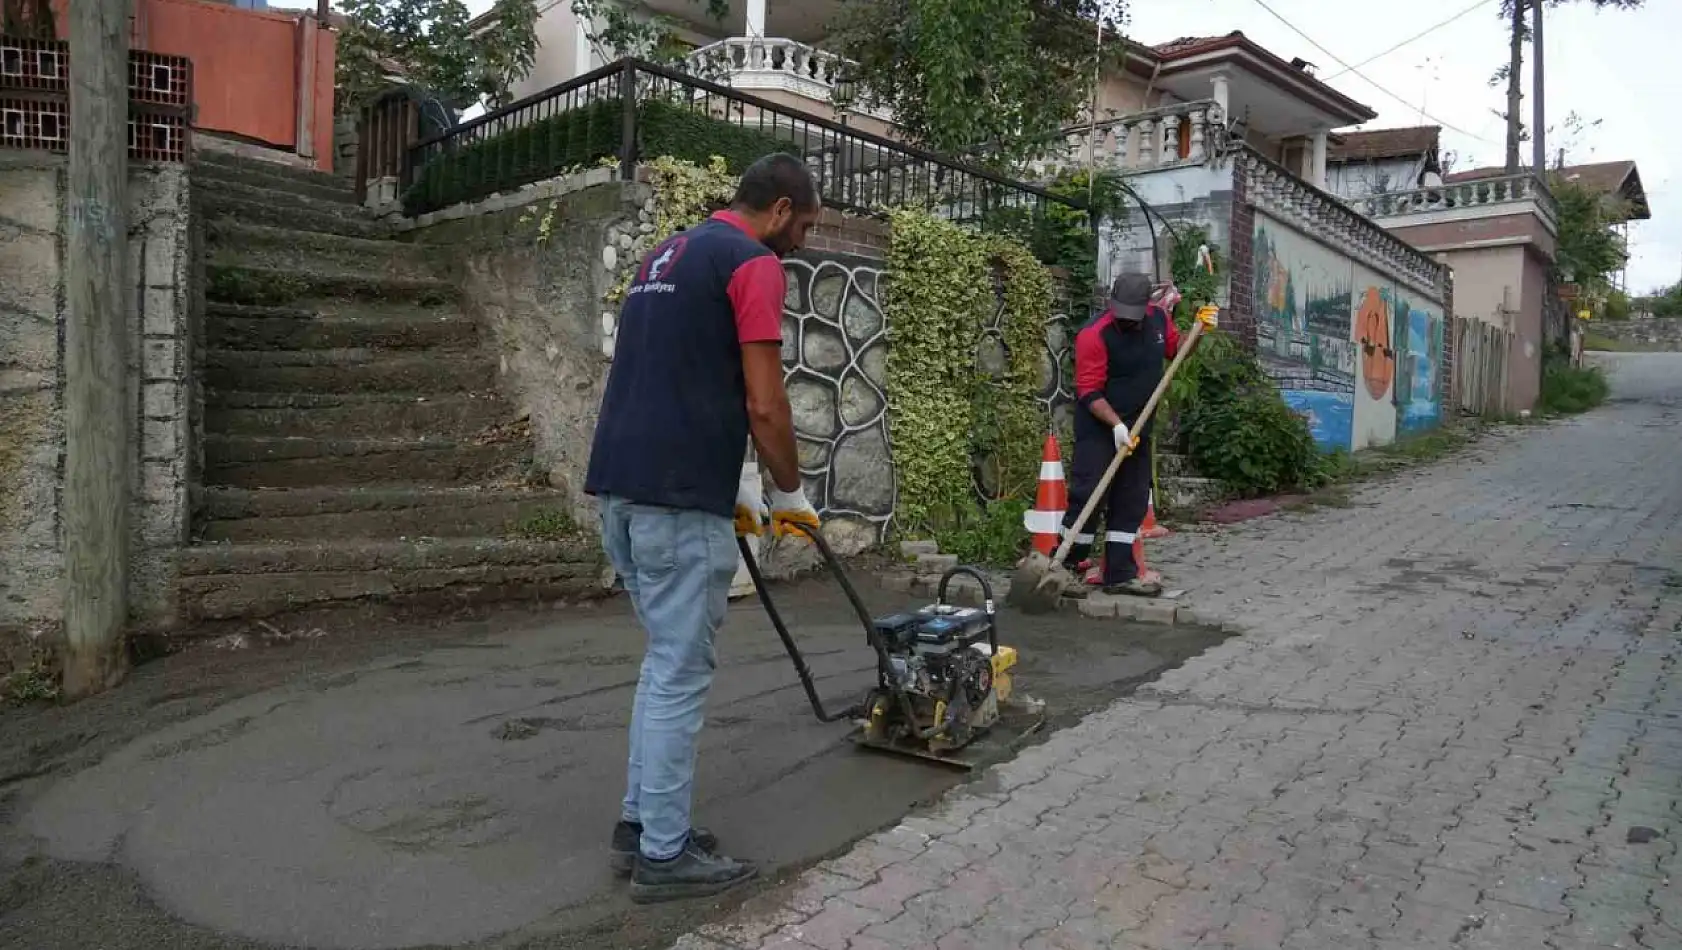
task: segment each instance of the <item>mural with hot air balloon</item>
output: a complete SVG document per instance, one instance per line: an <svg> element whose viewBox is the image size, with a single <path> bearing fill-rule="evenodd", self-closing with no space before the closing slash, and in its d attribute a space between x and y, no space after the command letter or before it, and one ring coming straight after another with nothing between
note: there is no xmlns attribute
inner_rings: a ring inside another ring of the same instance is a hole
<svg viewBox="0 0 1682 950"><path fill-rule="evenodd" d="M1262 214L1257 214L1253 242L1258 355L1287 403L1306 417L1321 448L1354 450L1392 442L1398 434L1422 431L1441 423L1442 308L1404 290L1340 252Z"/></svg>

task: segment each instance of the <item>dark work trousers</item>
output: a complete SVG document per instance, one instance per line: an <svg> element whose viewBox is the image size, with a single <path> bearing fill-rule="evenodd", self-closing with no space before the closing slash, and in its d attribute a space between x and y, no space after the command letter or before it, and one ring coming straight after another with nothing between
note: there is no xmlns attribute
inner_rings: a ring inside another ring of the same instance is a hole
<svg viewBox="0 0 1682 950"><path fill-rule="evenodd" d="M1100 505L1105 516L1103 584L1107 585L1125 583L1138 575L1132 549L1149 505L1151 488L1151 440L1148 432L1141 437L1138 447L1123 462ZM1114 436L1107 430L1076 441L1074 458L1070 467L1068 506L1062 525L1065 538L1115 456ZM1071 547L1067 563L1071 568L1090 558L1092 546L1096 541L1095 524L1099 516L1096 510Z"/></svg>

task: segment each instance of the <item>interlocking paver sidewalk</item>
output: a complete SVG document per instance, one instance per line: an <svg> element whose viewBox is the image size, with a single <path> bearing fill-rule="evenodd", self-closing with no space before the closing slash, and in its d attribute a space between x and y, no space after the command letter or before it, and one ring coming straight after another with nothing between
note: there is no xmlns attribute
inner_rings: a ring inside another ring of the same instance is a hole
<svg viewBox="0 0 1682 950"><path fill-rule="evenodd" d="M787 896L679 941L686 950L868 950L917 947L1045 950L1221 948L1682 948L1682 902L1669 882L1678 873L1682 776L1682 588L1682 356L1619 358L1614 403L1581 419L1496 434L1467 456L1364 488L1352 507L1283 516L1215 532L1181 534L1153 548L1153 558L1193 590L1199 610L1242 628L1240 636L995 770L989 777L806 873Z"/></svg>

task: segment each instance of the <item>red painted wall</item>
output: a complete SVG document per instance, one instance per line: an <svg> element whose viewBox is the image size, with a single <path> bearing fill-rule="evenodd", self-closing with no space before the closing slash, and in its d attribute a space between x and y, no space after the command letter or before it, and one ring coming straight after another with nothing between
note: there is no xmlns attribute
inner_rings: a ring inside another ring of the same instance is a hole
<svg viewBox="0 0 1682 950"><path fill-rule="evenodd" d="M204 0L135 0L131 46L160 53L190 57L194 64L195 128L231 134L285 150L297 151L300 109L308 113L315 164L323 170L331 170L333 123L333 84L336 44L334 32L320 28L317 20L297 12L253 11ZM314 45L313 77L305 77L305 43ZM64 12L69 0L53 0L63 37Z"/></svg>

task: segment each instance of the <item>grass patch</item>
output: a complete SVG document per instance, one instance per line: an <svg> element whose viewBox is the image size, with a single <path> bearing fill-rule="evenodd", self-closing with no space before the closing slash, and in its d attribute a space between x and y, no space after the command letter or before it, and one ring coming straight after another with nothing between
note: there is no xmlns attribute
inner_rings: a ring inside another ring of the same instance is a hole
<svg viewBox="0 0 1682 950"><path fill-rule="evenodd" d="M1016 500L994 501L984 509L977 508L957 514L944 524L937 533L940 552L958 557L960 563L998 567L1014 565L1024 553L1030 540L1023 530L1023 514L1030 506L1027 502Z"/></svg>
<svg viewBox="0 0 1682 950"><path fill-rule="evenodd" d="M1609 393L1609 385L1602 370L1594 366L1573 367L1563 363L1553 362L1544 366L1540 396L1536 406L1541 412L1551 415L1570 415L1585 412L1604 403Z"/></svg>
<svg viewBox="0 0 1682 950"><path fill-rule="evenodd" d="M579 535L579 526L569 513L554 507L541 507L530 512L510 524L508 530L511 536L527 540L561 540Z"/></svg>

